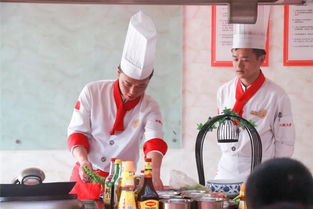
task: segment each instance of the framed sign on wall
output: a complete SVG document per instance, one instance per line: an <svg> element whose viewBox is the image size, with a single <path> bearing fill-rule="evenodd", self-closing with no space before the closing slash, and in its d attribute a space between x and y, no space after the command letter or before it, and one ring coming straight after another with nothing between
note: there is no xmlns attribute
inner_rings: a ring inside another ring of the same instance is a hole
<svg viewBox="0 0 313 209"><path fill-rule="evenodd" d="M212 47L211 58L211 66L218 67L232 67L231 54L233 31L233 25L228 23L228 6L212 6L212 29L211 34L212 40L211 38L212 44L211 42ZM266 53L266 57L265 61L262 66L268 66L269 64L269 28L269 26L267 30Z"/></svg>
<svg viewBox="0 0 313 209"><path fill-rule="evenodd" d="M284 6L284 28L283 63L286 66L313 66L313 4L309 4L305 6Z"/></svg>

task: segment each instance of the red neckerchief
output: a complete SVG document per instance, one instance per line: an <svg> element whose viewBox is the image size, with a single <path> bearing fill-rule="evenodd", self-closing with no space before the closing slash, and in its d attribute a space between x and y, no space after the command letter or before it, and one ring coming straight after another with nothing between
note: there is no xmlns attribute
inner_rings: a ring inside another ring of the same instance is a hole
<svg viewBox="0 0 313 209"><path fill-rule="evenodd" d="M119 88L119 84L118 80L115 80L113 88L114 98L116 105L117 109L115 121L113 127L109 133L111 134L109 135L114 135L115 133L115 131L123 131L124 129L123 121L126 113L126 111L130 110L136 106L139 102L141 97L140 96L133 100L123 103L122 97Z"/></svg>
<svg viewBox="0 0 313 209"><path fill-rule="evenodd" d="M259 77L258 75L258 77L246 91L243 91L241 83L239 79L238 78L236 89L236 102L233 108L233 111L236 112L242 117L243 112L243 108L244 106L248 101L260 88L264 82L265 80L265 78L261 70Z"/></svg>

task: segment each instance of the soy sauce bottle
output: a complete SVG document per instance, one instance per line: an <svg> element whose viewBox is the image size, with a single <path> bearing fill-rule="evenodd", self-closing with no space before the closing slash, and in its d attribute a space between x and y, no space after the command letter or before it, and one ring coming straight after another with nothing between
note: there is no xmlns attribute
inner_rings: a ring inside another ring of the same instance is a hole
<svg viewBox="0 0 313 209"><path fill-rule="evenodd" d="M152 162L151 158L146 158L145 161L144 180L143 186L142 187L138 194L137 199L137 204L138 209L158 209L159 207L159 197L155 189L154 188L152 180Z"/></svg>

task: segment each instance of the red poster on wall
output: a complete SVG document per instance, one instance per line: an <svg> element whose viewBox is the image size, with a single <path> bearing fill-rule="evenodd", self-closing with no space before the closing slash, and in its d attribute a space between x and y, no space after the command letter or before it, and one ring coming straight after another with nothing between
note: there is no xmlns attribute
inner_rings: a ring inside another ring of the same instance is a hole
<svg viewBox="0 0 313 209"><path fill-rule="evenodd" d="M211 58L211 66L218 67L232 67L231 54L232 43L233 31L233 25L228 23L228 6L212 6L212 36L211 43L212 47ZM269 26L267 31L266 50L266 56L265 61L262 66L268 66L269 64L268 60L269 54Z"/></svg>
<svg viewBox="0 0 313 209"><path fill-rule="evenodd" d="M305 6L284 6L284 37L283 60L283 64L286 66L313 66L313 4L309 4Z"/></svg>

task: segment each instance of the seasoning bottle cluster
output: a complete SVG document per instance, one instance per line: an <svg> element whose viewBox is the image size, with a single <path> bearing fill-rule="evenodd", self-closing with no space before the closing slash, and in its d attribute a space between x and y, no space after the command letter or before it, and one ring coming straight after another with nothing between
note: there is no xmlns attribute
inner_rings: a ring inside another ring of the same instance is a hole
<svg viewBox="0 0 313 209"><path fill-rule="evenodd" d="M145 159L144 173L143 177L136 177L134 169L134 161L122 161L118 159L112 158L111 161L109 176L106 178L104 190L103 201L106 209L159 209L159 197L153 185L152 178L152 161L150 157Z"/></svg>

